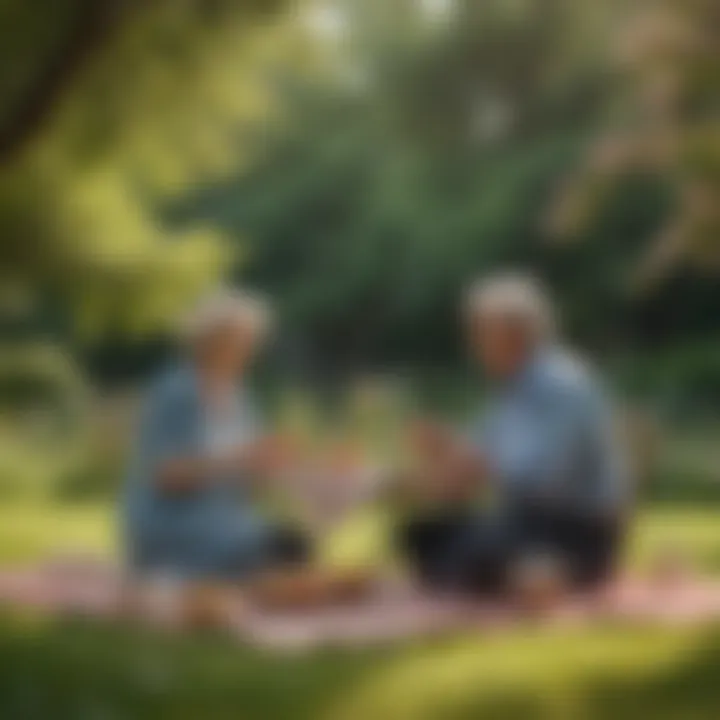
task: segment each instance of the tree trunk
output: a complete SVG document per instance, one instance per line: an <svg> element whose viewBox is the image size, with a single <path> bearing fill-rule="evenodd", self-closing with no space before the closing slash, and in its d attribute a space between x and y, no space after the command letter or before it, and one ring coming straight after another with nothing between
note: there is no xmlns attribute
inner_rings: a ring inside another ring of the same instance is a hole
<svg viewBox="0 0 720 720"><path fill-rule="evenodd" d="M75 11L75 20L62 43L44 67L40 69L34 82L0 126L0 165L8 164L18 157L37 135L41 133L52 118L55 108L59 105L87 64L112 38L122 25L130 11L149 4L150 0L90 0L82 0Z"/></svg>

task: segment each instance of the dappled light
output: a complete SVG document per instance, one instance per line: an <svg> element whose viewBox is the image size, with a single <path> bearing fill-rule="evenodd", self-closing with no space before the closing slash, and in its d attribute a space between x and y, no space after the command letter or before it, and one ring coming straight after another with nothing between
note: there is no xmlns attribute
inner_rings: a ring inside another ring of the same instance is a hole
<svg viewBox="0 0 720 720"><path fill-rule="evenodd" d="M322 720L501 718L711 720L720 704L720 335L720 203L720 19L716 0L124 0L0 0L0 461L0 718L23 719L229 718Z"/></svg>

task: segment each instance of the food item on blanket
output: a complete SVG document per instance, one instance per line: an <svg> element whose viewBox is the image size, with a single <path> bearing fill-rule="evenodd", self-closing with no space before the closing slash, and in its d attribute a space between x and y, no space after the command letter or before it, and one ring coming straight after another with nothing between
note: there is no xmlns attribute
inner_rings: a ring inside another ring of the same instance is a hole
<svg viewBox="0 0 720 720"><path fill-rule="evenodd" d="M565 569L558 558L550 554L539 553L522 557L515 562L510 573L509 582L512 599L520 610L531 615L543 614L555 608L562 598L567 588L567 581Z"/></svg>
<svg viewBox="0 0 720 720"><path fill-rule="evenodd" d="M239 604L239 598L228 587L212 584L191 584L185 588L182 601L182 614L184 624L194 628L213 628L222 627L227 624L232 613Z"/></svg>
<svg viewBox="0 0 720 720"><path fill-rule="evenodd" d="M268 573L254 583L250 590L250 596L257 605L265 608L278 610L283 609L302 609L324 605L327 601L326 587L320 582L317 574L306 570L300 571L280 571Z"/></svg>
<svg viewBox="0 0 720 720"><path fill-rule="evenodd" d="M280 571L267 574L253 585L250 591L250 596L255 603L262 607L275 610L296 610L318 608L360 601L369 594L373 584L373 579L370 573L361 570L327 571L302 569L295 571Z"/></svg>
<svg viewBox="0 0 720 720"><path fill-rule="evenodd" d="M331 585L333 600L340 603L351 603L362 600L369 596L372 592L376 584L374 572L364 568L355 568L342 571L335 571L334 576L330 577L329 581Z"/></svg>

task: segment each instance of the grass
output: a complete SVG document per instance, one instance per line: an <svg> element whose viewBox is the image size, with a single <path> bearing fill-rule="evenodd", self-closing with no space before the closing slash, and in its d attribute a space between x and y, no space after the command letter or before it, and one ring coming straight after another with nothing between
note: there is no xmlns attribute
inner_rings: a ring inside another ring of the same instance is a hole
<svg viewBox="0 0 720 720"><path fill-rule="evenodd" d="M716 675L720 662L720 629L662 630L613 626L571 630L529 627L494 636L457 637L441 642L423 642L363 651L329 650L296 657L280 657L240 647L228 638L208 636L176 637L121 627L109 627L87 622L53 622L45 618L14 614L0 619L0 716L4 719L204 718L353 720L372 717L417 720L441 718L580 718L621 720L642 717L704 720L716 717L720 696ZM83 548L111 554L114 535L108 509L100 504L59 506L35 503L0 507L0 563L35 559L57 550ZM711 508L663 508L643 512L631 550L631 563L643 565L668 543L686 550L704 570L720 572L720 510ZM382 551L377 539L383 518L367 517L358 519L334 544L332 559L369 558Z"/></svg>
<svg viewBox="0 0 720 720"><path fill-rule="evenodd" d="M0 506L0 564L6 565L76 551L106 556L115 555L117 536L113 515L109 505L102 503L33 502L7 502ZM646 566L657 553L667 547L681 550L702 570L720 573L720 506L697 507L683 505L673 508L663 503L643 511L639 516L629 551L630 561L635 566ZM331 563L380 562L386 553L383 538L388 529L388 519L380 513L373 512L359 516L339 531L326 551L326 561Z"/></svg>
<svg viewBox="0 0 720 720"><path fill-rule="evenodd" d="M6 502L0 505L0 564L8 564L48 557L56 553L81 551L109 555L114 551L116 533L109 507L100 503L86 504L63 504L35 501L31 502Z"/></svg>

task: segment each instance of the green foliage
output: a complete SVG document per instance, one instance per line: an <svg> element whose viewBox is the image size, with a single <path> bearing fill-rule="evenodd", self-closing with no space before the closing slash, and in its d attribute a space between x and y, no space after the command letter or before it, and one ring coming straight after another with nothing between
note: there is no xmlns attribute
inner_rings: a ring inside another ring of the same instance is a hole
<svg viewBox="0 0 720 720"><path fill-rule="evenodd" d="M680 263L703 269L717 264L720 227L718 204L720 189L720 125L718 121L717 79L720 68L720 33L717 26L717 6L712 0L652 0L631 3L610 47L615 76L613 103L608 103L607 120L596 143L578 172L572 177L557 209L556 228L560 233L572 235L592 221L619 178L639 169L652 172L672 184L674 192L673 212L658 232L652 251L640 267L640 281L645 284L659 280Z"/></svg>
<svg viewBox="0 0 720 720"><path fill-rule="evenodd" d="M185 2L119 0L103 3L69 0L53 3L49 12L37 2L2 0L3 38L0 62L9 70L0 86L0 154L5 160L0 176L0 291L3 311L28 300L53 307L65 303L82 334L110 328L117 333L149 330L164 322L220 273L229 254L217 234L197 227L172 235L159 226L153 210L153 199L176 190L189 180L232 166L241 152L231 134L240 122L267 112L269 102L257 77L258 62L267 62L276 53L278 26L265 22L281 4L238 0L192 0Z"/></svg>
<svg viewBox="0 0 720 720"><path fill-rule="evenodd" d="M83 458L88 424L88 400L84 382L77 370L67 357L49 345L4 347L0 362L0 493L17 495L49 495L57 479L77 467Z"/></svg>
<svg viewBox="0 0 720 720"><path fill-rule="evenodd" d="M260 150L254 162L235 178L194 193L173 207L170 217L181 226L196 219L213 223L248 249L236 275L241 281L261 286L277 298L288 329L321 356L334 358L337 365L412 360L416 364L459 359L456 337L458 296L478 271L503 264L533 263L555 252L544 246L543 210L557 180L578 153L594 119L600 75L596 64L566 47L567 26L538 20L532 12L519 18L502 11L503 3L489 3L496 13L474 15L470 7L443 31L422 34L409 21L392 41L379 31L356 36L342 67L350 67L355 75L318 80L286 81L282 111L286 121L273 132L257 133ZM565 21L572 22L576 12L568 5L556 10Z"/></svg>

